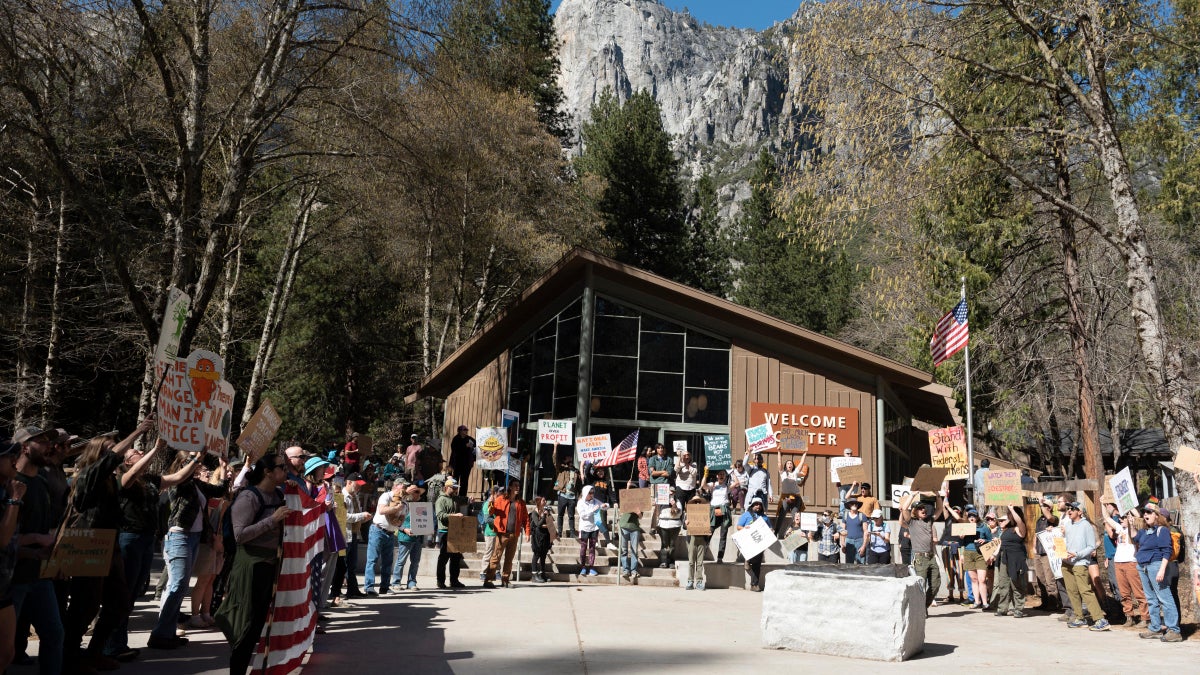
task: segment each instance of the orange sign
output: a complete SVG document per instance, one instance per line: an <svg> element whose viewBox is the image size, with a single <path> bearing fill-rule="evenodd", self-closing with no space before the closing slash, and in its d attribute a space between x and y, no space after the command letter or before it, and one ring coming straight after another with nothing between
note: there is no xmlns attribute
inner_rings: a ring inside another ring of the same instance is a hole
<svg viewBox="0 0 1200 675"><path fill-rule="evenodd" d="M833 456L844 456L846 448L850 450L850 456L859 457L859 410L855 408L844 408L751 402L748 426L769 423L777 434L782 430L792 428L806 430L808 439L807 450L810 455Z"/></svg>

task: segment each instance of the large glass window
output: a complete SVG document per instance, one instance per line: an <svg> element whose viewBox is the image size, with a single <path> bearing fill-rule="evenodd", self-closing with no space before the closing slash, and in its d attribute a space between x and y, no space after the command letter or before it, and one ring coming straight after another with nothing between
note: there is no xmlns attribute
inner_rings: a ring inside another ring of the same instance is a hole
<svg viewBox="0 0 1200 675"><path fill-rule="evenodd" d="M624 305L607 298L597 297L591 378L591 403L593 416L611 419L632 419L646 421L726 425L729 417L730 346L728 342L704 334L671 321Z"/></svg>
<svg viewBox="0 0 1200 675"><path fill-rule="evenodd" d="M555 418L574 417L578 392L578 376L581 322L580 301L576 301L540 327L527 339L515 346L510 353L509 407L521 414L524 421L548 415Z"/></svg>

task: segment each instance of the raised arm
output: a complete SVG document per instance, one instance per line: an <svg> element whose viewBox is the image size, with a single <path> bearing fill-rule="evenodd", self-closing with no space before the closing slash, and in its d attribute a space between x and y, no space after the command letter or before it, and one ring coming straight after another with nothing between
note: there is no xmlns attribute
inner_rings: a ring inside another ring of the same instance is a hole
<svg viewBox="0 0 1200 675"><path fill-rule="evenodd" d="M1016 530L1019 536L1023 539L1026 537L1027 529L1023 518L1020 517L1014 508L1010 505L1008 506L1009 516L1016 524Z"/></svg>

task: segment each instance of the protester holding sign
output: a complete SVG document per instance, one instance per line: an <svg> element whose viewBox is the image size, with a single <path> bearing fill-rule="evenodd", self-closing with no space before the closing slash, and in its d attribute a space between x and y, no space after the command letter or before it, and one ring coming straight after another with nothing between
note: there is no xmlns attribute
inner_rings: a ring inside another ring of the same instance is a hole
<svg viewBox="0 0 1200 675"><path fill-rule="evenodd" d="M676 498L682 503L687 503L696 493L698 474L698 469L696 463L692 461L690 452L684 449L674 463Z"/></svg>
<svg viewBox="0 0 1200 675"><path fill-rule="evenodd" d="M1108 631L1110 626L1101 609L1088 572L1088 566L1094 563L1097 544L1095 529L1086 518L1081 505L1077 502L1071 502L1067 508L1067 519L1062 525L1066 539L1067 553L1063 560L1062 567L1063 579L1070 599L1075 611L1075 620L1067 625L1072 628L1086 626L1087 622L1082 613L1085 607L1095 622L1090 629L1094 631Z"/></svg>
<svg viewBox="0 0 1200 675"><path fill-rule="evenodd" d="M1136 556L1137 548L1133 542L1133 534L1137 531L1135 513L1119 514L1115 500L1109 499L1103 503L1106 532L1114 540L1115 548L1114 554L1108 562L1114 570L1123 611L1126 617L1125 627L1147 628L1149 615L1146 597L1139 578ZM1134 616L1141 616L1140 623Z"/></svg>
<svg viewBox="0 0 1200 675"><path fill-rule="evenodd" d="M1001 515L1002 532L1000 538L1000 547L997 560L996 587L996 616L1011 616L1015 618L1022 618L1027 615L1023 614L1025 595L1023 591L1028 573L1025 542L1026 530L1023 513L1019 507L1008 506L1006 514Z"/></svg>
<svg viewBox="0 0 1200 675"><path fill-rule="evenodd" d="M559 466L553 487L557 496L557 531L566 538L574 535L570 532L575 519L576 491L581 482L578 472L569 459L564 459ZM566 518L566 529L564 529L564 518Z"/></svg>
<svg viewBox="0 0 1200 675"><path fill-rule="evenodd" d="M401 589L418 590L417 577L425 536L414 531L412 520L412 509L408 508L404 520L397 532L397 542L391 581L391 589L394 594ZM412 484L406 484L403 491L403 499L408 504L420 501L425 491L422 487ZM407 563L407 585L404 580L404 570Z"/></svg>
<svg viewBox="0 0 1200 675"><path fill-rule="evenodd" d="M785 530L783 539L787 540L794 536L802 537L802 543L798 546L790 551L789 556L789 562L793 564L797 564L808 560L808 545L809 535L802 527L802 512L795 512L787 529Z"/></svg>
<svg viewBox="0 0 1200 675"><path fill-rule="evenodd" d="M192 569L201 539L209 529L208 520L202 517L208 499L223 497L227 492L227 484L214 485L197 480L193 474L169 491L170 513L168 520L168 530L164 544L164 564L170 572L157 622L148 642L149 647L157 649L174 649L185 645L187 639L176 637L176 622L182 601L188 590ZM199 466L201 455L178 453L170 472L180 471L190 463L195 468Z"/></svg>
<svg viewBox="0 0 1200 675"><path fill-rule="evenodd" d="M729 475L730 479L730 492L729 497L731 508L741 509L745 501L749 477L744 467L743 459L735 461Z"/></svg>
<svg viewBox="0 0 1200 675"><path fill-rule="evenodd" d="M746 511L739 519L737 526L737 532L747 528L760 519L764 521L769 529L770 521L764 514L765 507L763 499L759 497L752 497ZM745 566L750 582L750 591L761 592L761 570L764 553L761 552L746 559ZM757 458L761 464L761 454Z"/></svg>
<svg viewBox="0 0 1200 675"><path fill-rule="evenodd" d="M731 506L729 480L725 471L718 470L713 481L705 485L705 489L710 496L710 527L713 534L719 532L718 549L715 562L722 563L726 548L728 531L732 524Z"/></svg>
<svg viewBox="0 0 1200 675"><path fill-rule="evenodd" d="M580 576L597 576L598 572L594 569L595 553L599 532L598 518L602 516L603 503L593 498L593 487L589 485L583 488L576 509L578 515L577 526L577 531L580 550L579 556L581 569Z"/></svg>
<svg viewBox="0 0 1200 675"><path fill-rule="evenodd" d="M684 590L705 590L704 558L708 548L710 535L703 532L708 528L702 527L703 520L698 518L699 523L694 526L689 520L688 527L688 580ZM689 504L698 504L702 510L705 502L703 497L698 496L689 501Z"/></svg>
<svg viewBox="0 0 1200 675"><path fill-rule="evenodd" d="M625 511L623 508L618 523L621 534L621 541L620 554L618 560L622 578L629 580L636 580L639 576L638 567L639 559L638 554L641 531L640 512L636 510Z"/></svg>
<svg viewBox="0 0 1200 675"><path fill-rule="evenodd" d="M1148 606L1149 616L1149 626L1139 637L1146 639L1160 639L1164 642L1182 642L1179 621L1179 611L1171 592L1166 573L1173 549L1173 544L1170 529L1163 522L1165 509L1159 509L1148 505L1143 512L1145 527L1132 536L1133 542L1139 547L1136 556L1139 575Z"/></svg>
<svg viewBox="0 0 1200 675"><path fill-rule="evenodd" d="M449 526L448 519L456 509L456 503L455 499L460 484L453 478L446 478L442 488L442 492L437 498L434 506L438 540L439 544L439 554L436 565L437 585L439 589L452 588L456 589L466 587L460 581L460 573L464 563L463 553L449 551L448 538ZM449 568L449 586L446 585L446 576L447 564Z"/></svg>
<svg viewBox="0 0 1200 675"><path fill-rule="evenodd" d="M676 496L673 494L668 504L658 505L658 525L660 537L659 568L668 568L672 566L674 561L674 546L676 538L682 526L683 513Z"/></svg>
<svg viewBox="0 0 1200 675"><path fill-rule="evenodd" d="M534 583L548 583L547 559L552 543L553 516L547 507L546 500L543 496L536 496L534 503L534 509L529 513L530 533L530 540L533 557L531 566Z"/></svg>
<svg viewBox="0 0 1200 675"><path fill-rule="evenodd" d="M764 459L761 453L751 456L748 452L744 459L745 464L749 467L747 471L747 483L744 507L748 511L750 501L756 497L760 499L764 505L774 496L769 472L764 468Z"/></svg>
<svg viewBox="0 0 1200 675"><path fill-rule="evenodd" d="M974 533L960 536L964 572L969 578L975 601L969 606L974 609L989 610L987 565L980 547L993 539L992 532L980 519L979 514L973 505L967 505L965 519L955 508L949 511L957 522L965 521L974 527Z"/></svg>
<svg viewBox="0 0 1200 675"><path fill-rule="evenodd" d="M901 501L899 524L907 528L912 550L912 564L917 576L923 580L926 594L926 608L932 605L935 596L941 584L940 572L935 557L935 540L929 506L924 501L916 501L922 497L922 492L912 492Z"/></svg>

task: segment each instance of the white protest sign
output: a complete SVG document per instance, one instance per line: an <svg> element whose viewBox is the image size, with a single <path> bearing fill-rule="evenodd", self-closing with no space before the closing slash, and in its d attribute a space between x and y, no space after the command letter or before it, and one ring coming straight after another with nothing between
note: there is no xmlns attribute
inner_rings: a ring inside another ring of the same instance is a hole
<svg viewBox="0 0 1200 675"><path fill-rule="evenodd" d="M673 447L673 451L676 455L680 455L684 452L688 451L687 440L675 440L672 445Z"/></svg>
<svg viewBox="0 0 1200 675"><path fill-rule="evenodd" d="M908 496L911 492L907 484L891 484L891 500L894 506L898 506L900 504L901 500Z"/></svg>
<svg viewBox="0 0 1200 675"><path fill-rule="evenodd" d="M745 433L747 440L749 450L752 454L777 447L778 443L770 423L763 424L745 429Z"/></svg>
<svg viewBox="0 0 1200 675"><path fill-rule="evenodd" d="M838 473L838 469L849 466L862 465L862 458L854 457L832 457L829 461L831 481L837 483L841 482L840 477Z"/></svg>
<svg viewBox="0 0 1200 675"><path fill-rule="evenodd" d="M234 387L227 381L223 380L219 383L219 388L213 400L213 406L207 413L205 417L205 446L208 453L221 457L227 457L230 434L232 430L232 411L235 395Z"/></svg>
<svg viewBox="0 0 1200 675"><path fill-rule="evenodd" d="M744 558L748 559L760 554L778 541L776 536L766 522L766 518L758 518L750 525L735 533L732 538Z"/></svg>
<svg viewBox="0 0 1200 675"><path fill-rule="evenodd" d="M544 419L538 421L539 443L551 444L568 445L572 444L573 440L573 422L569 420L548 420Z"/></svg>
<svg viewBox="0 0 1200 675"><path fill-rule="evenodd" d="M408 502L410 521L410 531L415 535L430 535L434 534L434 519L432 505L426 502Z"/></svg>
<svg viewBox="0 0 1200 675"><path fill-rule="evenodd" d="M1138 499L1135 486L1132 480L1129 467L1125 467L1119 472L1108 479L1120 513L1125 513L1136 510L1138 506Z"/></svg>
<svg viewBox="0 0 1200 675"><path fill-rule="evenodd" d="M175 359L165 371L157 407L160 437L164 438L170 447L187 452L200 452L206 449L205 417L220 401L214 401L220 391L224 365L223 358L210 351L198 349L191 353L187 359Z"/></svg>
<svg viewBox="0 0 1200 675"><path fill-rule="evenodd" d="M611 451L611 434L600 434L599 435L583 436L575 438L576 457L579 465L585 462L597 462L608 456Z"/></svg>
<svg viewBox="0 0 1200 675"><path fill-rule="evenodd" d="M521 474L522 462L518 457L510 455L509 454L506 472L509 476L517 479L521 479Z"/></svg>
<svg viewBox="0 0 1200 675"><path fill-rule="evenodd" d="M184 326L190 307L190 297L178 289L173 287L169 291L169 297L164 312L161 331L155 353L156 375L160 380L165 368L178 358L178 348Z"/></svg>
<svg viewBox="0 0 1200 675"><path fill-rule="evenodd" d="M816 512L801 512L801 530L808 532L815 532L818 528L818 517Z"/></svg>
<svg viewBox="0 0 1200 675"><path fill-rule="evenodd" d="M1056 579L1062 579L1061 561L1055 553L1055 546L1054 542L1055 538L1059 536L1056 531L1050 529L1046 529L1036 535L1043 549L1047 553L1047 557L1052 573Z"/></svg>
<svg viewBox="0 0 1200 675"><path fill-rule="evenodd" d="M652 486L654 489L654 501L656 505L666 505L670 504L670 486L666 484L655 484Z"/></svg>
<svg viewBox="0 0 1200 675"><path fill-rule="evenodd" d="M508 430L502 427L480 427L475 429L477 462L481 469L494 470L505 470L507 466L507 454Z"/></svg>

